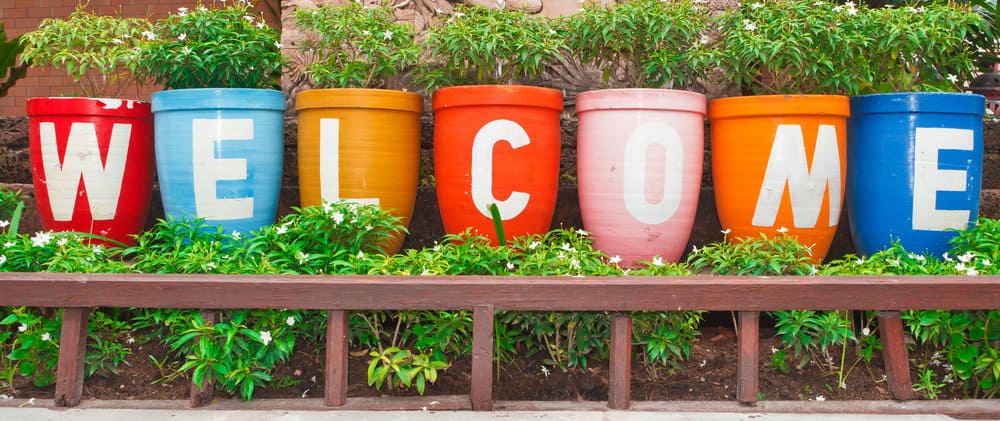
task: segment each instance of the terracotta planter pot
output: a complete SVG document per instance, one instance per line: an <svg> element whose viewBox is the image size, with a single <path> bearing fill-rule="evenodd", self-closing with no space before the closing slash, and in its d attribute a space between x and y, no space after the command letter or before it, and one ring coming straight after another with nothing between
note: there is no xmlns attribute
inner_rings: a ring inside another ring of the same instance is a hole
<svg viewBox="0 0 1000 421"><path fill-rule="evenodd" d="M420 113L424 107L421 95L400 91L369 89L320 89L301 92L296 96L296 109L298 113L298 165L301 206L319 205L324 201L346 200L366 204L376 204L398 216L408 225L415 204L420 160ZM398 251L403 239L401 235L396 241L386 247L388 252Z"/></svg>
<svg viewBox="0 0 1000 421"><path fill-rule="evenodd" d="M983 154L983 115L985 111L985 98L980 95L960 93L893 93L862 96L851 98L852 115L848 124L848 134L851 140L848 148L847 203L852 238L858 253L871 254L888 247L897 239L905 249L917 252L928 252L939 255L949 249L948 241L956 234L953 230L967 229L977 219L981 189Z"/></svg>
<svg viewBox="0 0 1000 421"><path fill-rule="evenodd" d="M595 247L612 256L620 255L623 265L633 266L638 260L650 260L657 254L670 261L678 261L685 249L693 226L698 200L703 166L705 95L693 92L652 89L613 89L583 92L577 96L578 135L577 154L579 197L584 228L591 232Z"/></svg>
<svg viewBox="0 0 1000 421"><path fill-rule="evenodd" d="M432 104L435 115L434 144L435 175L439 205L445 231L458 234L468 228L497 242L496 234L488 207L497 203L507 237L547 232L554 212L558 185L560 154L560 113L563 109L561 91L539 87L498 85L493 86L459 86L440 89L434 95Z"/></svg>
<svg viewBox="0 0 1000 421"><path fill-rule="evenodd" d="M152 96L152 109L155 120L157 172L165 216L180 219L204 218L209 230L221 225L224 231L250 232L273 223L276 215L282 178L283 158L283 126L284 96L280 91L261 89L233 89L184 89L155 92Z"/></svg>
<svg viewBox="0 0 1000 421"><path fill-rule="evenodd" d="M762 233L773 239L781 231L797 238L800 243L811 247L814 260L818 262L825 257L838 225L843 200L846 171L846 119L850 115L848 98L844 96L810 95L776 95L724 98L710 102L712 174L717 207L722 228L731 230L730 237L757 237Z"/></svg>
<svg viewBox="0 0 1000 421"><path fill-rule="evenodd" d="M27 112L30 118L29 144L36 201L42 226L45 230L89 232L129 244L134 244L133 236L142 232L149 210L154 174L152 116L149 103L129 100L86 98L32 98L27 101Z"/></svg>

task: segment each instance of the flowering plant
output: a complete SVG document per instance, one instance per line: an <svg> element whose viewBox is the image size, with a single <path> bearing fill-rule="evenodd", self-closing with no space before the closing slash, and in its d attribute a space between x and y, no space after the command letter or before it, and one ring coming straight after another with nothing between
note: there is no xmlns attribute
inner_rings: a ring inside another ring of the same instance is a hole
<svg viewBox="0 0 1000 421"><path fill-rule="evenodd" d="M888 7L864 10L860 15L864 27L870 35L861 51L869 67L871 85L862 87L862 93L917 91L962 91L962 81L970 80L978 73L976 63L979 53L973 43L969 40L988 30L989 25L983 17L967 5L959 3L929 3L918 7L911 6L895 8Z"/></svg>
<svg viewBox="0 0 1000 421"><path fill-rule="evenodd" d="M49 66L65 71L75 82L79 83L84 95L89 97L118 96L138 81L127 67L135 61L135 51L143 32L150 31L151 25L147 19L100 16L78 8L66 19L46 18L40 23L37 29L22 35L21 40L24 50L20 58L21 63Z"/></svg>
<svg viewBox="0 0 1000 421"><path fill-rule="evenodd" d="M541 75L548 64L556 62L565 44L550 20L533 17L522 11L459 6L442 25L431 28L425 41L425 48L428 58L422 66L416 79L429 92L441 86L468 84L512 84Z"/></svg>
<svg viewBox="0 0 1000 421"><path fill-rule="evenodd" d="M317 59L306 67L306 71L315 83L322 86L339 87L358 87L375 88L384 86L388 78L416 64L419 54L419 49L414 39L414 31L412 25L395 22L392 8L384 6L363 6L359 3L351 2L344 6L325 5L310 9L298 9L295 14L296 23L304 30L314 33L314 37L308 37L301 45L303 52L312 52Z"/></svg>
<svg viewBox="0 0 1000 421"><path fill-rule="evenodd" d="M178 12L156 22L153 31L144 33L138 59L133 63L135 71L140 75L147 76L169 89L190 88L271 88L278 85L284 60L280 50L279 32L267 25L261 14L252 13L250 0L236 0L223 7L207 7L201 4L193 10L181 7Z"/></svg>
<svg viewBox="0 0 1000 421"><path fill-rule="evenodd" d="M569 53L580 59L582 63L601 70L604 84L609 87L657 87L688 84L702 75L707 67L707 32L710 18L707 10L687 0L665 2L657 0L637 0L608 5L589 3L581 10L560 20L558 30L565 39Z"/></svg>
<svg viewBox="0 0 1000 421"><path fill-rule="evenodd" d="M865 84L872 83L861 53L867 39L875 34L866 31L858 18L859 8L852 2L839 5L823 0L776 0L778 1L744 3L738 8L720 15L717 21L720 25L721 37L716 46L716 63L749 93L758 94L812 93L819 94L857 94Z"/></svg>

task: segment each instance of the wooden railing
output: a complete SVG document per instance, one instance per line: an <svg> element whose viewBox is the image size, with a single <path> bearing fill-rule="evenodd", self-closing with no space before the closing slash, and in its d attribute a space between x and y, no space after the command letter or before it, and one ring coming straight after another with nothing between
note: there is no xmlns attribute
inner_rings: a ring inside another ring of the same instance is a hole
<svg viewBox="0 0 1000 421"><path fill-rule="evenodd" d="M737 401L750 404L757 400L759 311L798 309L827 310L877 310L889 391L896 400L908 400L912 395L900 309L978 310L1000 308L1000 276L844 277L727 277L705 276L679 277L429 277L185 275L2 273L0 277L0 306L64 307L55 400L57 406L76 406L81 400L89 309L93 307L184 308L203 309L311 309L328 311L325 389L325 405L340 406L347 404L348 316L351 310L473 310L473 340L470 397L473 410L492 410L494 312L500 310L535 311L611 311L609 409L627 409L630 403L631 319L624 311L730 310L739 312ZM192 386L192 407L204 404L211 396L211 385L203 392Z"/></svg>

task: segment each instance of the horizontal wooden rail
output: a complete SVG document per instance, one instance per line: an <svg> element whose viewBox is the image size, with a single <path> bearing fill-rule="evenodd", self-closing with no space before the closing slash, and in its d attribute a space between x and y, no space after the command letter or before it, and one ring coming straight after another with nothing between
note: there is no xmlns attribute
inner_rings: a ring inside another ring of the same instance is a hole
<svg viewBox="0 0 1000 421"><path fill-rule="evenodd" d="M826 277L716 277L712 276L662 277L465 277L429 276L394 277L346 276L69 274L57 273L0 273L0 306L20 305L44 307L97 307L194 308L228 308L358 310L474 309L478 305L491 304L497 310L593 311L702 310L767 311L793 309L831 310L970 309L1000 308L1000 276Z"/></svg>
<svg viewBox="0 0 1000 421"><path fill-rule="evenodd" d="M185 308L206 309L315 309L328 311L325 404L343 407L347 402L348 313L357 310L436 310L465 309L473 311L473 341L470 401L473 410L492 410L492 365L494 312L500 310L545 311L613 311L608 406L616 410L630 407L631 320L626 311L730 310L739 312L739 356L737 364L737 400L753 404L757 398L759 311L795 309L828 310L879 310L879 324L889 389L895 399L908 400L912 393L899 309L975 310L1000 308L1000 276L808 277L462 277L422 276L400 277L338 276L72 274L54 273L0 273L0 306L65 307L55 401L59 406L75 406L81 401L87 320L90 307ZM212 396L210 389L192 391L191 405L201 405Z"/></svg>

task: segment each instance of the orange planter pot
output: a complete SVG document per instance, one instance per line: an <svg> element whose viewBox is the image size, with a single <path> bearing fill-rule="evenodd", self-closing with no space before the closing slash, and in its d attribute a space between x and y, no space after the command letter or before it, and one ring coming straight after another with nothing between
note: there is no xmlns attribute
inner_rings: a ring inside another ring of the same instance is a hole
<svg viewBox="0 0 1000 421"><path fill-rule="evenodd" d="M711 165L717 209L722 227L731 230L730 237L757 237L762 233L772 238L782 232L797 237L799 242L812 248L814 261L820 262L825 256L838 225L843 202L846 171L846 120L849 115L849 99L844 96L810 95L776 95L725 98L711 101L708 112L711 123Z"/></svg>
<svg viewBox="0 0 1000 421"><path fill-rule="evenodd" d="M443 88L435 93L432 103L435 114L434 157L438 200L445 232L459 233L470 227L477 233L498 242L489 210L491 203L498 206L507 238L547 232L554 212L558 185L560 154L560 114L563 108L562 95L558 90L529 86L492 85L488 86L462 86Z"/></svg>
<svg viewBox="0 0 1000 421"><path fill-rule="evenodd" d="M400 91L369 89L319 89L300 92L295 99L298 116L298 164L301 206L319 205L324 201L346 200L367 204L377 204L400 218L408 225L415 203L419 169L420 121L419 114L424 107L421 95ZM386 247L388 252L395 252L401 247L401 237Z"/></svg>

